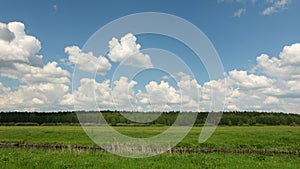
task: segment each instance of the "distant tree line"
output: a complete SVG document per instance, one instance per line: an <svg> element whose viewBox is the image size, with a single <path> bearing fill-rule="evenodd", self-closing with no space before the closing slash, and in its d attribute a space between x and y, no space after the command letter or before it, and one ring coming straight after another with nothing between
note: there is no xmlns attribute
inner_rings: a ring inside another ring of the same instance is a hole
<svg viewBox="0 0 300 169"><path fill-rule="evenodd" d="M76 112L0 112L0 125L61 125L65 125L69 124L78 125L79 121ZM224 112L220 121L219 125L226 125L230 126L243 125L300 125L300 115L294 114L280 113L258 112L254 112L246 111L244 112ZM129 120L122 115L123 113L134 114L136 118L149 117L145 116L145 112L130 112L108 111L101 111L101 114L110 125L172 125L178 117L179 112L167 112L160 113L156 112L148 112L147 116L151 114L155 116L159 116L156 120L152 121L153 120L146 119L147 123L138 123L134 121ZM183 117L179 124L189 124L190 120L189 113L192 113L195 118L195 125L202 125L205 123L208 113L209 112L201 112L197 113L193 112L180 112L181 113L187 115ZM77 112L81 118L80 121L86 123L97 123L99 119L100 112L95 112L91 111L87 112L81 111ZM82 118L83 112L86 116L86 120ZM215 114L219 114L216 111Z"/></svg>

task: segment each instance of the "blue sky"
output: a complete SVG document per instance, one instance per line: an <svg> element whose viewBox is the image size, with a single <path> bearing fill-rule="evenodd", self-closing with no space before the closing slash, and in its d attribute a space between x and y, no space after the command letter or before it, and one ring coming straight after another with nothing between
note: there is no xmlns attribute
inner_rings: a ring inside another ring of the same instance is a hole
<svg viewBox="0 0 300 169"><path fill-rule="evenodd" d="M65 57L64 51L64 47L70 45L75 44L82 47L86 40L99 28L109 22L125 15L140 12L163 12L173 14L183 18L191 22L200 28L208 37L213 43L220 55L226 71L236 68L249 68L249 64L255 62L255 57L263 52L276 56L283 46L297 42L299 33L300 23L296 21L300 14L299 8L300 2L294 1L285 9L269 16L264 16L259 13L270 5L270 3L258 1L255 5L250 2L240 3L222 2L208 0L200 1L161 1L157 0L151 1L132 0L128 1L89 1L85 2L77 1L11 1L2 0L2 4L0 8L1 22L20 21L26 24L27 31L39 38L43 45L41 52L44 56L48 56L43 59L55 60L61 57ZM239 17L233 17L233 13L240 8L247 8L246 14ZM53 6L56 6L56 11Z"/></svg>
<svg viewBox="0 0 300 169"><path fill-rule="evenodd" d="M41 43L41 49L34 55L43 55L43 61L44 65L50 62L57 62L58 66L72 74L72 67L61 59L68 60L69 54L65 52L65 47L76 45L81 49L91 35L104 25L123 16L140 12L160 12L172 14L187 20L203 31L213 44L219 55L227 74L234 70L247 72L247 78L252 72L257 76L262 76L270 79L276 81L276 87L281 89L285 87L279 85L285 78L275 76L271 74L272 70L263 70L266 68L257 63L257 58L263 54L267 54L270 58L279 56L285 46L291 46L299 42L300 21L298 23L300 2L295 0L204 0L200 1L194 0L188 1L168 0L162 1L158 0L146 1L148 0L108 1L61 1L57 0L45 1L29 1L1 0L0 13L0 22L6 24L10 22L17 21L24 24L26 33L37 38ZM193 54L180 44L169 40L152 36L137 36L137 42L142 46L141 49L159 47L172 52L187 61L192 70L198 70L199 64L193 64L194 61L189 59ZM295 104L289 108L275 107L275 108L256 106L255 100L251 100L252 107L241 106L247 103L234 104L236 109L242 110L247 109L289 111L296 111L299 105ZM19 86L28 84L28 82L19 80L8 76L2 75L1 80L2 85L17 91ZM278 96L266 94L260 96L261 90L253 91L255 96L259 97L264 101L273 99L274 103L278 103L278 99L283 103L290 100L280 100L283 95L288 95L291 87L287 85L285 94ZM199 84L204 87L204 83L209 81L208 76L196 73L195 77ZM231 89L243 90L243 86L233 85ZM141 89L145 86L143 82L136 85ZM71 84L68 84L68 89L65 94L67 95L71 89ZM170 86L175 86L176 82L169 80ZM232 77L234 73L241 75L241 72L233 72ZM58 106L50 109L60 109ZM249 76L252 81L256 78ZM200 72L205 71L202 66ZM111 63L114 67L117 63ZM34 106L28 109L35 109ZM41 111L47 108L40 108ZM291 83L295 82L294 78ZM108 71L108 76L111 75ZM71 82L71 75L69 79ZM285 97L289 99L292 97Z"/></svg>

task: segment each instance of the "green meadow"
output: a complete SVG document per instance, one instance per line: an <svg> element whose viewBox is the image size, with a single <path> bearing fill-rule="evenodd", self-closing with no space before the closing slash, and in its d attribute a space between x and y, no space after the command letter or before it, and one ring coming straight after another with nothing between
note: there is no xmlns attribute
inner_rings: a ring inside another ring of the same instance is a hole
<svg viewBox="0 0 300 169"><path fill-rule="evenodd" d="M300 126L223 126L219 126L214 133L204 144L198 144L198 138L201 131L201 127L193 127L187 136L176 146L181 147L196 147L219 148L247 148L289 150L300 150ZM38 143L61 144L95 145L95 143L88 137L80 126L0 126L0 142L17 143ZM118 131L126 135L134 137L150 137L165 131L168 127L154 127L113 127Z"/></svg>
<svg viewBox="0 0 300 169"><path fill-rule="evenodd" d="M219 152L211 153L171 154L167 153L152 157L143 159L134 159L117 156L106 152L102 152L94 150L62 150L31 148L6 147L0 149L0 166L6 168L300 168L300 159L299 155L275 154L247 153L225 153ZM210 138L203 144L198 144L198 138L201 131L201 127L193 127L189 134L175 147L179 148L196 148L219 149L243 149L254 150L261 149L265 150L296 151L300 152L300 126L220 126ZM80 126L0 126L0 143L45 144L82 145L88 145L95 146L95 143L88 137ZM116 130L126 135L134 137L149 137L161 133L169 127L162 127L148 126L146 127L115 127Z"/></svg>
<svg viewBox="0 0 300 169"><path fill-rule="evenodd" d="M258 169L263 168L270 169L297 169L300 165L299 157L283 155L273 156L268 156L257 154L236 154L220 153L198 154L165 154L143 159L126 158L107 153L102 153L94 151L70 151L52 150L30 149L14 149L7 148L3 149L0 149L0 168L11 169L27 168L31 169L38 168L44 169L49 168L66 169L81 168L79 169L95 168L99 169L101 168L114 169L127 168L131 169L166 168L184 169L193 168L205 168L209 169L214 168L223 168L236 169L245 168Z"/></svg>

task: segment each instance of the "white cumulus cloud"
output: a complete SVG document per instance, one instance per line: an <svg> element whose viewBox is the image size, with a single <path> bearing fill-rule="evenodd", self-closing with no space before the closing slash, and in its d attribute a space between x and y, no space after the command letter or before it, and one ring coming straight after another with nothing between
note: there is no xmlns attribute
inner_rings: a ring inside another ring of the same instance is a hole
<svg viewBox="0 0 300 169"><path fill-rule="evenodd" d="M0 23L0 78L12 79L18 82L11 86L4 81L0 83L0 111L14 110L45 111L69 109L75 104L78 109L96 109L96 107L85 107L96 102L100 109L137 110L145 110L166 111L173 110L194 111L222 110L224 104L226 110L247 110L297 112L300 108L300 43L284 46L278 56L271 57L267 54L261 54L256 59L257 63L251 73L245 70L232 70L226 73L226 77L222 79L211 80L201 85L190 75L181 72L175 73L172 77L164 76L160 82L151 81L142 87L138 82L123 76L112 82L106 78L100 82L94 79L86 78L81 79L79 87L70 92L70 72L61 67L54 61L43 64L42 60L43 56L39 54L42 45L37 38L26 33L24 24L18 22ZM122 62L131 66L152 67L151 58L147 55L140 52L140 45L136 43L136 37L131 34L127 34L119 40L114 38L109 42L110 48L108 55L109 59L114 62ZM77 64L78 68L87 72L97 72L104 76L113 66L105 56L96 56L91 52L83 52L78 46L70 46L65 48L70 63ZM278 1L274 0L269 2L277 8L288 5L288 1ZM178 80L175 85L168 82L169 78Z"/></svg>
<svg viewBox="0 0 300 169"><path fill-rule="evenodd" d="M88 110L90 109L94 110L98 107L95 107L95 102L100 109L108 109L129 110L133 110L130 104L131 102L135 103L134 98L135 100L135 92L133 88L138 82L131 80L130 82L127 77L122 77L118 80L114 81L112 87L109 80L105 80L102 82L98 82L94 79L84 78L80 80L80 86L75 90L71 93L65 95L61 102L62 105L71 105L76 104L75 108L80 109L84 109Z"/></svg>
<svg viewBox="0 0 300 169"><path fill-rule="evenodd" d="M111 38L113 39L109 42L109 46L110 52L109 50L108 57L114 62L122 62L127 65L138 67L153 67L150 56L141 52L140 51L141 45L136 43L136 38L133 34L129 33L128 33L120 39L120 41L116 38Z"/></svg>
<svg viewBox="0 0 300 169"><path fill-rule="evenodd" d="M300 77L300 43L296 43L289 46L285 46L282 51L279 55L279 57L274 57L270 58L267 54L263 54L256 58L257 62L257 64L256 68L261 69L263 73L264 73L270 76L282 79L299 79Z"/></svg>
<svg viewBox="0 0 300 169"><path fill-rule="evenodd" d="M3 62L17 61L21 62L30 63L29 57L35 57L37 52L41 49L41 45L40 41L36 38L25 33L25 27L23 23L17 22L11 22L7 24L3 23L0 23L0 44L1 48L0 49L0 61Z"/></svg>
<svg viewBox="0 0 300 169"><path fill-rule="evenodd" d="M97 57L92 54L94 53L91 52L85 53L77 46L70 46L65 48L65 52L69 55L69 58L68 58L71 63L74 64L81 70L93 73L97 71L97 73L104 76L111 68L112 65L109 63L108 59L102 56Z"/></svg>
<svg viewBox="0 0 300 169"><path fill-rule="evenodd" d="M69 90L70 77L70 73L58 66L55 61L43 64L41 55L37 55L41 47L41 43L36 37L29 35L25 32L25 24L18 22L11 22L7 24L0 22L0 76L15 80L19 82L14 89L6 87L1 83L0 88L0 104L1 110L21 110L19 111L28 110L32 111L35 110L61 110L59 103L62 98Z"/></svg>

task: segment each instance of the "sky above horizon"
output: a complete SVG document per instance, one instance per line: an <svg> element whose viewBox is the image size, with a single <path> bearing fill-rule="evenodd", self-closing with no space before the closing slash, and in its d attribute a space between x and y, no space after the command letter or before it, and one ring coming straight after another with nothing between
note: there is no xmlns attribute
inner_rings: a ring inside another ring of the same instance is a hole
<svg viewBox="0 0 300 169"><path fill-rule="evenodd" d="M157 0L149 1L134 0L128 1L61 1L57 0L43 1L0 0L0 111L48 111L69 110L78 109L94 109L93 103L97 103L99 109L146 111L169 111L174 110L191 111L234 110L290 112L298 113L300 108L300 23L297 21L300 15L300 1L292 0L227 0L179 1L170 0L162 1ZM187 20L203 32L211 42L218 53L224 69L225 74L224 78L210 79L204 65L197 58L196 54L183 44L171 38L149 34L139 35L129 32L122 35L112 35L102 48L107 49L107 53L95 53L83 49L90 37L99 29L110 22L124 16L141 12L159 12L171 14ZM176 70L169 72L154 69L157 64L168 65L183 64L178 61L183 61L185 66L179 66ZM75 69L95 76L82 78L74 85L72 78ZM137 74L134 78L126 77L128 71L148 69ZM178 56L179 60L169 59L172 54ZM164 51L152 50L154 48L164 49ZM212 107L212 102L219 104ZM212 91L216 97L212 99Z"/></svg>

